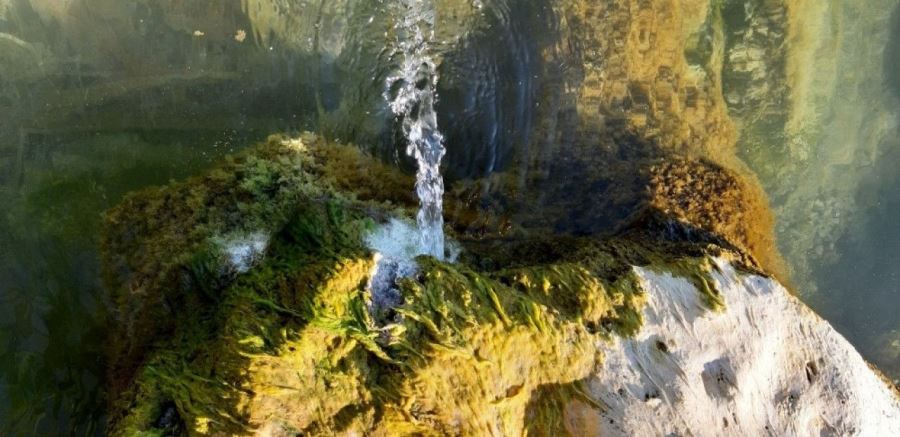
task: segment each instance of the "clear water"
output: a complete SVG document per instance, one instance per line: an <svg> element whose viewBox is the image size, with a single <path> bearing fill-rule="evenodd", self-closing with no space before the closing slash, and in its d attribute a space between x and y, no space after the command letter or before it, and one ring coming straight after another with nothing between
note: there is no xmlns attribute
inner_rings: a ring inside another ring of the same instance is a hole
<svg viewBox="0 0 900 437"><path fill-rule="evenodd" d="M385 96L393 113L402 119L403 132L407 142L407 154L415 159L417 165L416 176L416 190L420 203L417 219L420 244L419 252L441 259L445 256L443 207L444 182L440 170L441 162L446 152L438 125L437 114L435 109L436 87L439 77L436 64L431 53L431 41L434 37L435 12L430 0L401 0L392 5L396 19L395 30L397 34L393 56L398 58L399 70L387 78Z"/></svg>
<svg viewBox="0 0 900 437"><path fill-rule="evenodd" d="M217 158L275 132L316 131L335 139L355 142L371 154L419 176L415 190L423 201L418 224L422 231L421 253L444 256L441 198L445 185L514 170L520 180L538 180L527 193L540 211L567 217L555 227L574 232L603 231L619 212L591 210L591 201L628 185L586 186L575 158L596 143L597 132L584 129L574 115L584 103L574 91L585 81L583 59L593 50L563 36L565 10L555 0L433 0L264 0L171 2L103 0L0 0L0 435L102 435L105 325L109 306L101 287L97 246L101 213L131 191L189 176L211 165ZM900 104L896 69L900 32L892 0L833 0L828 12L810 11L828 18L819 49L810 59L818 73L804 101L814 107L816 136L784 158L777 149L740 143L741 153L768 192L777 217L781 251L798 273L795 284L803 297L892 378L900 378L900 236L895 221L900 212L900 183L895 166L900 153L896 132ZM772 129L764 144L787 144L789 139ZM726 22L745 20L739 7ZM783 163L806 162L795 169Z"/></svg>

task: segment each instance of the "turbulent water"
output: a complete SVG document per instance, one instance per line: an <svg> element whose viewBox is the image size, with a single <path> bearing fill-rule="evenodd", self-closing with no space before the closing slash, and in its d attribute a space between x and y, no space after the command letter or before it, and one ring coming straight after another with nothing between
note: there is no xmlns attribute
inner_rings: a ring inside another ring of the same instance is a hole
<svg viewBox="0 0 900 437"><path fill-rule="evenodd" d="M397 22L395 30L397 34L395 56L399 65L399 72L387 78L385 96L393 113L402 119L402 125L407 144L407 154L415 159L417 164L416 181L416 190L420 203L420 208L417 214L417 223L419 228L420 252L442 259L445 255L442 205L444 189L444 182L440 171L441 161L445 154L444 140L439 130L435 103L438 78L437 68L431 53L430 41L434 38L434 27L435 13L430 0L400 0L394 6Z"/></svg>

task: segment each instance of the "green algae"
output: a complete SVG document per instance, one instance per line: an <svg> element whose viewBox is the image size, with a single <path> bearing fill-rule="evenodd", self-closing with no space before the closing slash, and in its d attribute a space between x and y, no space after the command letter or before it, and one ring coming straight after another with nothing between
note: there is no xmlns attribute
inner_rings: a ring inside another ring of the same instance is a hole
<svg viewBox="0 0 900 437"><path fill-rule="evenodd" d="M137 375L131 389L121 399L130 399L116 428L116 434L129 435L151 431L160 405L173 401L182 419L193 433L205 434L209 430L231 434L247 432L251 429L242 405L251 386L256 387L256 396L266 396L262 389L279 390L272 385L251 384L254 378L244 373L258 365L264 366L268 357L277 356L282 360L281 368L296 370L338 367L354 368L354 360L344 360L354 349L341 342L355 343L370 337L359 327L359 311L350 311L355 305L358 309L361 296L354 292L362 286L372 265L359 245L348 244L350 233L354 233L357 241L370 222L343 217L335 204L314 205L290 222L269 254L269 261L239 279L224 291L219 305L194 308L189 312L179 314L176 335L156 345L162 352L153 354ZM335 399L339 388L348 386L340 381L323 377L322 382ZM256 372L255 378L263 378L267 372ZM287 385L289 380L283 380L278 385ZM330 355L328 363L320 360ZM298 391L310 381L296 387Z"/></svg>
<svg viewBox="0 0 900 437"><path fill-rule="evenodd" d="M128 382L134 369L143 359L144 351L158 338L169 334L177 327L172 316L175 307L202 305L205 301L197 296L214 297L231 278L225 274L224 256L215 241L226 236L259 233L270 235L286 226L302 206L334 200L354 201L352 208L396 212L397 208L391 204L381 205L378 200L356 201L356 195L336 190L337 181L359 179L344 176L348 173L361 174L370 179L361 181L361 185L372 187L387 198L402 199L385 184L397 178L383 166L364 159L350 147L327 143L311 135L306 135L304 140L289 140L278 135L244 152L229 156L221 164L202 175L164 187L152 188L128 195L118 206L106 212L101 244L105 287L112 292L118 320L125 334L111 341L113 393Z"/></svg>
<svg viewBox="0 0 900 437"><path fill-rule="evenodd" d="M594 274L582 263L574 263L570 262L510 270L503 273L513 284L531 298L545 306L551 306L562 315L578 321L595 332L602 327L620 336L632 336L637 332L641 324L640 309L643 303L643 294L633 273L628 274L611 283ZM597 297L605 296L604 300Z"/></svg>
<svg viewBox="0 0 900 437"><path fill-rule="evenodd" d="M498 428L512 433L521 429L531 392L541 385L565 384L588 377L601 360L595 343L606 338L592 329L618 317L616 309L625 305L622 292L574 265L508 271L495 276L425 258L420 260L421 276L400 283L406 303L397 309L401 322L381 328L375 326L364 306L367 281L373 262L359 244L361 232L371 223L365 218L331 221L336 205L324 205L287 225L263 263L226 289L218 308L206 315L190 312L181 319L176 337L157 344L158 350L141 369L127 394L113 434L128 435L150 432L163 404L174 403L190 435L247 433L261 426L326 435L355 426L389 435L419 432L476 433ZM502 282L509 278L568 278L544 290ZM273 425L266 420L276 412L280 423ZM591 312L580 314L578 301ZM469 411L468 415L452 419L460 411ZM552 305L557 299L566 305Z"/></svg>
<svg viewBox="0 0 900 437"><path fill-rule="evenodd" d="M271 208L238 205L239 216L220 211L216 217L197 217L212 205L224 205L208 192L218 189L226 196L253 196L249 202L283 189L278 181L309 182L296 165L310 165L308 155L281 167L284 157L276 153L263 159L251 156L233 158L229 163L239 178L217 169L202 178L143 194L142 203L166 203L171 210L186 209L166 222L155 216L129 233L150 232L155 245L163 241L170 256L135 271L160 270L189 271L189 286L178 290L178 306L170 307L166 322L170 327L143 341L151 348L113 400L112 435L160 434L158 420L167 405L174 405L188 435L241 434L263 427L327 434L356 427L388 434L442 430L452 432L521 428L531 391L540 384L564 383L587 377L599 361L595 342L602 338L589 325L615 318L616 301L625 302L611 284L604 284L578 265L512 270L492 274L421 258L421 276L400 282L407 303L396 309L401 321L388 326L376 327L366 308L366 286L375 261L362 245L363 235L374 226L373 218L388 213L387 206L358 200L362 195L342 195L319 179L324 188L266 197ZM280 225L261 264L229 283L219 277L221 260L207 237L260 227L263 217L269 227ZM147 210L131 200L110 214L113 236ZM510 278L539 278L561 282L549 291L509 283ZM131 239L132 246L108 246L108 260L145 247L149 239ZM174 282L157 273L158 292ZM269 153L279 146L272 142L255 153ZM470 411L470 417L450 419L456 411ZM550 291L567 307L555 308ZM579 302L592 310L587 314L578 314ZM133 303L127 290L119 305ZM171 192L182 193L177 206ZM291 211L277 208L292 202ZM184 238L185 228L196 233Z"/></svg>
<svg viewBox="0 0 900 437"><path fill-rule="evenodd" d="M714 262L707 257L699 258L683 258L674 260L651 266L650 269L658 273L663 273L686 279L693 285L700 295L702 301L707 308L715 312L723 312L725 309L725 301L712 276L713 271L717 271L718 267Z"/></svg>
<svg viewBox="0 0 900 437"><path fill-rule="evenodd" d="M456 265L421 256L417 275L397 281L404 301L384 324L370 315L368 288L376 257L363 244L364 236L387 217L409 214L402 187L408 180L352 149L308 137L302 141L273 137L270 141L235 157L200 177L135 194L107 214L106 253L107 282L121 315L111 350L111 360L119 364L110 377L110 435L243 435L253 433L327 435L356 432L373 435L504 434L558 435L564 431L569 410L596 409L580 385L598 369L602 359L599 345L615 336L633 336L639 331L645 295L632 266L658 268L691 278L712 309L721 305L705 267L716 245L691 241L664 241L653 235L647 222L636 226L644 231L623 230L617 238L522 236L518 241L462 241L468 252ZM262 230L270 236L265 256L245 274L223 270L224 259L215 241L217 237Z"/></svg>

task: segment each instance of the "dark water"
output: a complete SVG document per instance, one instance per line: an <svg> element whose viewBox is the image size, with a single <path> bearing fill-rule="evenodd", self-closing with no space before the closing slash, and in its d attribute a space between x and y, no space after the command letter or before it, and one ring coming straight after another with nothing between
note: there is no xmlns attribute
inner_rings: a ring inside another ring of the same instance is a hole
<svg viewBox="0 0 900 437"><path fill-rule="evenodd" d="M865 175L856 194L860 208L854 212L859 224L840 238L836 245L839 261L823 264L815 274L828 292L819 294L810 302L824 318L829 320L867 357L893 378L900 379L900 266L900 228L897 221L900 216L900 172L896 169L900 158L900 142L896 135L881 139L882 155L873 166L864 169ZM892 117L900 124L900 55L900 4L890 15L889 41L884 49L884 87Z"/></svg>
<svg viewBox="0 0 900 437"><path fill-rule="evenodd" d="M257 139L258 135L228 131L124 131L91 133L31 134L26 136L25 152L0 198L4 208L0 220L0 339L3 348L0 352L0 417L4 417L3 426L22 434L71 433L75 435L91 435L102 429L103 400L99 390L104 377L107 303L100 284L97 245L101 212L113 205L127 192L189 176L224 154Z"/></svg>
<svg viewBox="0 0 900 437"><path fill-rule="evenodd" d="M185 177L211 165L216 159L275 132L317 131L336 139L355 142L373 154L410 171L413 164L405 155L402 134L383 98L385 80L395 67L385 35L392 19L383 1L324 1L288 2L276 0L165 3L152 1L88 0L0 0L0 435L102 434L105 323L107 303L100 286L97 246L101 212L133 190ZM565 231L594 232L614 224L630 205L591 208L604 194L639 187L639 179L583 186L585 168L573 165L565 157L592 143L597 133L578 128L577 103L570 90L581 85L583 64L571 60L592 50L564 38L552 0L495 1L476 11L478 26L438 26L434 51L440 55L437 114L448 149L443 171L450 183L508 170L543 175L554 184L529 191L550 214L566 213ZM824 286L813 304L875 362L897 377L900 372L883 342L899 341L896 264L900 259L900 234L892 223L900 206L900 181L892 167L896 160L884 159L859 190L875 200L871 209L860 212L862 231L839 240L840 262L823 267L816 278ZM624 163L654 155L657 151L637 143L593 158L600 162L613 155Z"/></svg>
<svg viewBox="0 0 900 437"><path fill-rule="evenodd" d="M900 177L896 170L896 164L900 158L900 150L895 149L874 170L861 187L860 195L868 201L868 207L859 213L861 224L857 232L843 235L836 246L840 256L839 261L821 266L816 276L828 292L819 293L810 301L811 305L851 341L863 355L876 364L891 378L900 379L900 298L900 235L897 218L900 211Z"/></svg>

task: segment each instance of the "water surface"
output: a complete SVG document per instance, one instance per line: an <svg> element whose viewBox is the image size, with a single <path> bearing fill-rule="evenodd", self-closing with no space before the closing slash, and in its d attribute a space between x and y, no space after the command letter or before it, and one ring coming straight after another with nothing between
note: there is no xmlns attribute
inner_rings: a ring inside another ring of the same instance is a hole
<svg viewBox="0 0 900 437"><path fill-rule="evenodd" d="M409 134L385 100L385 85L402 70L404 57L396 55L396 24L404 15L406 0L351 0L180 2L97 0L0 0L0 347L0 434L99 434L102 427L106 299L100 285L97 245L101 213L131 191L195 174L221 157L275 132L317 131L331 138L356 143L373 155L413 173L417 163L406 154ZM815 38L819 47L798 49L794 62L809 50L818 53L819 75L808 80L824 95L804 96L821 116L805 118L816 138L788 134L801 103L778 99L758 138L744 132L738 150L770 195L783 251L800 295L850 339L866 357L895 378L900 378L900 278L900 233L895 224L900 208L900 180L894 167L900 158L897 125L897 19L887 19L897 2L879 0L861 11L856 2L833 0L829 4L827 25ZM641 188L640 167L628 164L663 155L659 148L633 137L606 138L622 122L617 111L597 115L604 123L587 125L579 115L597 106L590 87L596 41L616 41L616 34L593 40L575 40L573 28L590 25L561 19L571 12L553 0L435 1L433 30L425 57L433 62L435 125L428 128L440 133L447 151L440 167L448 185L504 172L524 184L529 206L555 218L549 227L558 232L593 233L611 230L634 205L615 202L616 193ZM706 27L723 21L731 48L740 43L755 18L741 2L729 0L719 16L711 12ZM707 31L686 55L692 66L714 59L713 30ZM730 95L750 89L745 74L727 76L724 91L735 119L746 114ZM637 85L620 104L623 113L648 103ZM614 164L617 178L583 183L598 167ZM800 137L808 147L790 146Z"/></svg>

